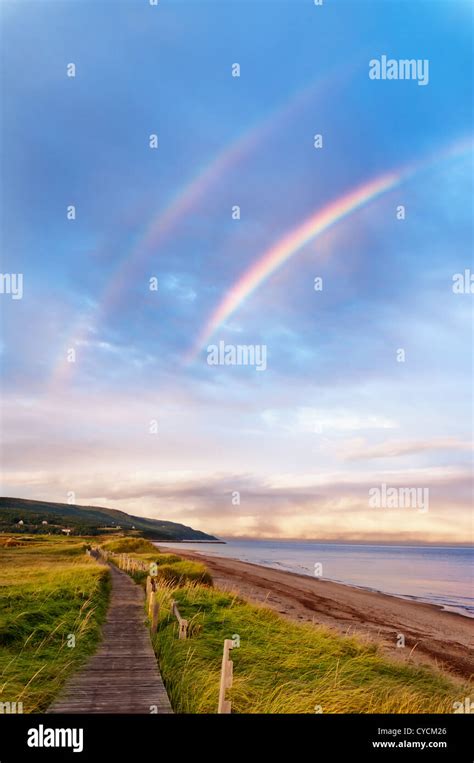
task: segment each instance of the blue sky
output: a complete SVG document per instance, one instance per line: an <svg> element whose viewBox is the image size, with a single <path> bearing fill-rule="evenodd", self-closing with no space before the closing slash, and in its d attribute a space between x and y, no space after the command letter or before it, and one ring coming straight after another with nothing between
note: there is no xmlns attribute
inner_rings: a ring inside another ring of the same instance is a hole
<svg viewBox="0 0 474 763"><path fill-rule="evenodd" d="M5 494L100 504L189 523L211 532L255 536L462 542L469 539L472 294L453 294L452 275L472 267L472 153L466 149L447 156L446 150L472 134L472 4L465 2L329 2L318 8L309 0L217 2L78 1L6 0L0 3L2 22L2 273L23 273L23 300L1 293ZM267 346L268 368L207 365L205 346L192 364L182 362L212 312L242 275L269 248L325 205L375 177L416 162L424 167L402 184L362 207L301 248L242 302L211 340ZM369 488L382 483L431 488L431 508L427 514L402 509L375 513L366 505ZM429 83L369 79L369 60L383 56L429 60ZM406 206L406 220L396 219L397 204ZM312 146L315 133L323 134L323 149ZM314 292L314 277L323 277L323 292ZM158 134L158 150L148 147L151 133ZM69 204L76 206L76 220L65 217ZM234 204L241 206L241 220L231 219ZM158 291L149 292L149 278L158 278ZM76 77L65 76L70 62L76 64ZM241 65L241 77L230 76L235 62ZM404 364L395 359L400 347L407 353ZM66 360L70 348L76 350L75 364Z"/></svg>

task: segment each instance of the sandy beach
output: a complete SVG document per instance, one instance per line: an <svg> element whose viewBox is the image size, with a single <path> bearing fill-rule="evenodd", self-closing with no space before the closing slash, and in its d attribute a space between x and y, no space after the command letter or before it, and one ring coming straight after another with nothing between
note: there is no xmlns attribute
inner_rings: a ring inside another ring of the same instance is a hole
<svg viewBox="0 0 474 763"><path fill-rule="evenodd" d="M185 557L204 561L211 572L215 585L222 589L238 592L244 598L267 606L292 620L329 626L344 635L358 635L378 643L386 653L397 659L434 665L468 679L474 671L474 619L442 610L436 606L329 581L226 558L211 556L186 550L172 550ZM405 648L396 647L399 634L404 634ZM160 550L171 551L163 545Z"/></svg>

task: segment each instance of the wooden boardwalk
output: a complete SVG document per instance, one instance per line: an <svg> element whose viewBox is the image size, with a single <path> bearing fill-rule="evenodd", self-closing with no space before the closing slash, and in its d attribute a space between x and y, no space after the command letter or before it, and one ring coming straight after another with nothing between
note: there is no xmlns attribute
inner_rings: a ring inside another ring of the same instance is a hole
<svg viewBox="0 0 474 763"><path fill-rule="evenodd" d="M97 652L84 667L67 682L62 692L49 709L47 713L128 714L172 713L171 706L160 674L148 631L145 625L144 592L128 575L111 564L112 586L111 598L103 633L103 641Z"/></svg>

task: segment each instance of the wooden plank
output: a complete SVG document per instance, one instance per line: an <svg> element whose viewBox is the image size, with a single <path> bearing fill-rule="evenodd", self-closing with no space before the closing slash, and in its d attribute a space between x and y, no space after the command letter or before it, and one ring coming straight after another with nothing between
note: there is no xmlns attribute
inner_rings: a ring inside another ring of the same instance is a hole
<svg viewBox="0 0 474 763"><path fill-rule="evenodd" d="M173 713L159 670L145 623L144 593L141 587L135 584L127 574L110 565L112 588L110 604L103 630L103 640L96 654L92 656L84 668L69 679L60 695L50 707L47 713L100 713L125 714Z"/></svg>
<svg viewBox="0 0 474 763"><path fill-rule="evenodd" d="M176 617L178 621L179 626L178 633L178 639L186 639L187 635L188 621L181 617L179 610L175 601L172 601L172 612Z"/></svg>
<svg viewBox="0 0 474 763"><path fill-rule="evenodd" d="M218 714L227 714L231 713L231 701L226 699L226 690L232 687L233 679L233 662L229 657L230 650L232 650L234 646L233 640L229 639L224 640L223 654L221 668L221 675L218 708Z"/></svg>

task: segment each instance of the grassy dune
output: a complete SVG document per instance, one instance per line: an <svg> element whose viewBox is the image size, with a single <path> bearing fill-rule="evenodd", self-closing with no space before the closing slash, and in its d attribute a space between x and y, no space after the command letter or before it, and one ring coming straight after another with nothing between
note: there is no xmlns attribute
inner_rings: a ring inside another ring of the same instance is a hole
<svg viewBox="0 0 474 763"><path fill-rule="evenodd" d="M77 539L39 535L17 539L0 538L0 702L22 702L24 713L44 712L70 674L96 649L100 635L100 626L105 616L109 587L107 571L85 555L83 541ZM72 642L70 635L75 636L75 646L67 646Z"/></svg>
<svg viewBox="0 0 474 763"><path fill-rule="evenodd" d="M117 553L124 553L133 558L139 559L149 564L157 564L157 579L162 583L171 583L178 586L191 581L208 585L212 585L212 578L205 565L199 562L186 560L173 553L160 553L153 544L143 539L136 539L124 538L103 543L102 547L109 551ZM144 582L147 576L147 572L135 572L131 575L138 584Z"/></svg>
<svg viewBox="0 0 474 763"><path fill-rule="evenodd" d="M189 584L179 589L160 587L161 617L154 645L167 689L176 712L199 713L216 713L223 639L239 637L241 647L232 649L231 656L234 663L234 684L227 696L232 699L232 712L243 713L449 713L453 711L453 702L460 696L459 685L437 672L393 662L380 654L375 646L367 644L355 638L341 637L322 627L292 623L268 608L252 605L239 598L200 585ZM170 614L171 597L178 602L181 615L190 621L191 639L177 640L177 624Z"/></svg>
<svg viewBox="0 0 474 763"><path fill-rule="evenodd" d="M234 684L227 696L232 699L232 712L246 713L452 713L454 703L461 695L459 683L436 671L392 661L380 653L376 646L356 638L342 637L323 627L293 623L267 608L251 604L238 597L195 582L189 577L179 586L172 580L161 579L159 588L160 616L158 631L153 641L163 677L175 712L196 713L216 713L224 638L240 637L240 646L231 652L234 665ZM177 623L170 611L172 598L177 602L182 616L188 619L190 639L177 639ZM173 568L197 563L180 561L177 554L161 554L161 561ZM148 560L157 560L156 550L142 545L131 555Z"/></svg>
<svg viewBox="0 0 474 763"><path fill-rule="evenodd" d="M234 713L450 713L460 696L469 696L469 690L436 671L390 661L373 646L355 638L342 637L325 628L291 622L267 608L250 604L239 597L213 588L211 578L203 563L184 560L177 554L162 554L146 540L129 538L110 541L103 547L158 565L159 628L153 642L163 676L175 712L216 713L223 639L238 637L241 646L230 653L234 662L234 686L228 693ZM84 541L71 538L36 536L0 540L0 702L23 702L24 712L45 711L66 680L97 647L107 605L109 585L107 571L84 554ZM181 614L189 621L189 639L177 640L177 622L170 613L172 599L177 600ZM133 575L138 583L144 584L146 572ZM76 646L68 647L69 634L75 635Z"/></svg>

